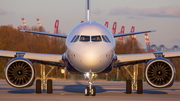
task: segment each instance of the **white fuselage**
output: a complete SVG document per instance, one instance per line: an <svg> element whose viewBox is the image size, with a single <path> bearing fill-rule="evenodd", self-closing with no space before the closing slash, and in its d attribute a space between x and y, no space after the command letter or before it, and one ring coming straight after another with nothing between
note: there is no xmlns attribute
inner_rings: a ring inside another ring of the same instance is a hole
<svg viewBox="0 0 180 101"><path fill-rule="evenodd" d="M98 73L103 71L104 70L111 64L112 64L115 52L114 47L115 49L115 43L114 38L110 31L103 25L96 22L85 22L76 26L69 34L66 41L67 49L66 54L66 58L73 67L77 70L82 73L90 71ZM83 36L87 37L89 38L85 40L87 41L81 41L83 40ZM96 40L97 37L99 37L98 39L99 41ZM100 37L100 41L99 39Z"/></svg>

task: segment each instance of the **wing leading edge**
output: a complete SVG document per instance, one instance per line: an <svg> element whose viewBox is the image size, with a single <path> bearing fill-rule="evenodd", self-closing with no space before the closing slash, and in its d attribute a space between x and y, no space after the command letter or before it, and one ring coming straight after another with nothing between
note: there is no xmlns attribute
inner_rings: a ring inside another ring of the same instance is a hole
<svg viewBox="0 0 180 101"><path fill-rule="evenodd" d="M52 36L64 38L67 38L67 35L59 34L50 33L42 32L33 31L23 30L19 30L25 32L38 34Z"/></svg>
<svg viewBox="0 0 180 101"><path fill-rule="evenodd" d="M118 34L114 34L114 36L113 34L114 38L119 37L132 35L137 34L148 33L157 31L155 30L150 30L148 31L143 31L130 33Z"/></svg>
<svg viewBox="0 0 180 101"><path fill-rule="evenodd" d="M64 55L54 54L47 54L35 53L21 52L12 51L0 50L0 57L13 58L17 56L17 54L23 54L23 58L29 59L32 60L40 61L47 62L52 62L57 63L64 64L62 60L62 56Z"/></svg>
<svg viewBox="0 0 180 101"><path fill-rule="evenodd" d="M169 58L180 57L180 51L168 51L170 52L166 51L168 52L161 52L149 53L145 53L133 54L129 54L117 55L117 60L115 64L128 63L133 62L131 63L135 62L142 61L150 60L154 58L156 58L156 54L162 54L164 58Z"/></svg>

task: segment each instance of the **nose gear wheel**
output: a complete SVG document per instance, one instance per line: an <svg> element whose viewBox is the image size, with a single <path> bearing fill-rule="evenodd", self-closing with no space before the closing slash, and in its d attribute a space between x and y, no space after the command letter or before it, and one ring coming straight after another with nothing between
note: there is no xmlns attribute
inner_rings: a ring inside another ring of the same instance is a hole
<svg viewBox="0 0 180 101"><path fill-rule="evenodd" d="M88 78L88 82L86 82L90 85L89 86L85 88L85 96L90 96L88 95L95 96L96 96L96 89L97 88L93 87L92 88L93 80L96 76L97 74L94 73L90 71L91 72L86 72L88 73L84 74L86 79L87 78Z"/></svg>

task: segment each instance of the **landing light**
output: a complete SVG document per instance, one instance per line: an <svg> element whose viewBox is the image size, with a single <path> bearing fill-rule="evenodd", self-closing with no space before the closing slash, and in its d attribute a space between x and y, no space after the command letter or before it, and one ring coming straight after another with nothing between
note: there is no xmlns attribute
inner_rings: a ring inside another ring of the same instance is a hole
<svg viewBox="0 0 180 101"><path fill-rule="evenodd" d="M87 72L86 75L86 77L89 77L89 72Z"/></svg>

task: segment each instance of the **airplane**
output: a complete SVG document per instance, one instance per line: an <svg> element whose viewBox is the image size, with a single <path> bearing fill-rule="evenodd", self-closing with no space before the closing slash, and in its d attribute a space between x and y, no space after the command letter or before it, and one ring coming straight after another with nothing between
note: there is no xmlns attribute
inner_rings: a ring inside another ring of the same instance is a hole
<svg viewBox="0 0 180 101"><path fill-rule="evenodd" d="M163 52L151 53L127 54L115 54L115 38L131 35L138 34L154 32L155 30L144 31L112 35L111 31L106 27L100 23L91 21L90 6L90 0L86 0L86 22L79 24L72 29L68 35L57 34L51 33L31 31L25 30L20 30L22 31L30 33L66 38L66 45L67 49L64 54L48 54L38 53L18 52L14 51L0 50L0 56L7 58L14 58L9 61L5 67L4 72L6 81L12 86L18 88L23 88L32 86L35 80L36 73L33 64L36 62L41 64L42 72L41 76L43 77L42 81L39 79L36 80L36 93L41 93L42 89L46 89L47 93L53 93L52 80L50 79L47 80L47 76L55 66L65 66L68 72L76 74L83 74L88 80L88 86L86 87L84 92L85 96L96 96L96 88L92 86L94 78L99 74L111 72L114 66L123 67L123 66L127 67L132 64L137 64L142 62L147 63L144 70L145 78L149 85L156 88L164 88L172 86L175 79L176 72L174 67L168 58L171 58L180 56L180 51ZM127 80L126 83L126 94L132 94L132 88L136 88L138 94L143 94L143 89L142 80L138 80L134 82ZM53 68L45 76L45 65L49 65ZM131 75L133 74L127 72Z"/></svg>

